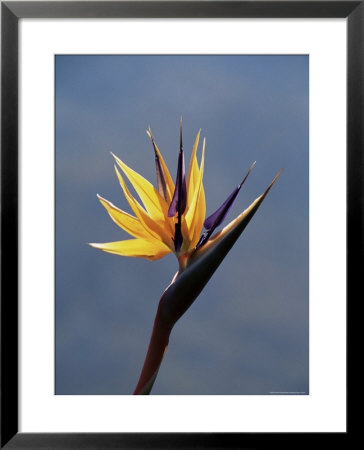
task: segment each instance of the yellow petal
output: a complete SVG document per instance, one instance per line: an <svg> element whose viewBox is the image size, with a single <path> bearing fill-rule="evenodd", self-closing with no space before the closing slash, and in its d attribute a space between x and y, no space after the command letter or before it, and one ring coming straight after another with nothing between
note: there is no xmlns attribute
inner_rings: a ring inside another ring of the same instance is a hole
<svg viewBox="0 0 364 450"><path fill-rule="evenodd" d="M133 236L140 238L147 238L150 236L145 229L137 217L135 217L122 210L121 210L111 203L97 194L98 199L105 208L114 222L120 227Z"/></svg>
<svg viewBox="0 0 364 450"><path fill-rule="evenodd" d="M168 204L151 183L139 174L130 168L117 157L113 154L112 154L120 168L121 168L133 186L143 203L145 207L153 219L158 220L163 220L166 215L167 217L168 208Z"/></svg>
<svg viewBox="0 0 364 450"><path fill-rule="evenodd" d="M170 249L162 243L155 240L152 241L144 239L132 239L128 240L106 243L94 243L90 244L92 247L111 253L123 256L147 258L146 259L150 260L156 260L161 258L169 253L171 253L171 249Z"/></svg>
<svg viewBox="0 0 364 450"><path fill-rule="evenodd" d="M194 247L197 243L200 237L201 232L205 215L205 198L203 186L202 182L204 169L204 165L205 147L206 142L204 138L202 152L201 163L197 182L192 200L189 209L185 215L186 225L187 225L190 243L190 247Z"/></svg>
<svg viewBox="0 0 364 450"><path fill-rule="evenodd" d="M172 249L174 248L171 231L165 228L164 223L161 225L151 218L151 217L134 198L130 193L121 175L114 165L116 173L125 196L130 206L149 235L150 235L158 240L163 241L166 245Z"/></svg>
<svg viewBox="0 0 364 450"><path fill-rule="evenodd" d="M158 156L163 170L166 183L167 191L167 199L168 207L172 199L175 187L174 182L171 176L168 168L164 160L160 151L153 138L150 128L146 131L149 137L154 145L155 150Z"/></svg>
<svg viewBox="0 0 364 450"><path fill-rule="evenodd" d="M194 234L191 240L191 246L196 246L200 238L206 214L206 207L205 194L202 179L201 180L200 194L199 196L196 207L194 221Z"/></svg>
<svg viewBox="0 0 364 450"><path fill-rule="evenodd" d="M193 198L193 196L198 180L199 173L199 169L196 155L199 141L200 135L201 130L199 130L196 137L191 156L188 174L187 177L187 193L188 207L191 202Z"/></svg>

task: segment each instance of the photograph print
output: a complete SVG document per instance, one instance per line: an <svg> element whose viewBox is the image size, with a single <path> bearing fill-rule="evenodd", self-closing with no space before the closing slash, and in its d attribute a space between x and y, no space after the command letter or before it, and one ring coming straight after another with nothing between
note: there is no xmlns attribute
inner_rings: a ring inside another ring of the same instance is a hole
<svg viewBox="0 0 364 450"><path fill-rule="evenodd" d="M55 395L309 395L309 55L55 55L55 238L56 242L55 351Z"/></svg>

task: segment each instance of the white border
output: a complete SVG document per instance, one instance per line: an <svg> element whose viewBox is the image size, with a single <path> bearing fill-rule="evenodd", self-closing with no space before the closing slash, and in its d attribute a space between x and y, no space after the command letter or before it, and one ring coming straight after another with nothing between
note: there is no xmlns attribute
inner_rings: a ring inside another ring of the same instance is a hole
<svg viewBox="0 0 364 450"><path fill-rule="evenodd" d="M22 19L20 31L21 52L20 177L20 241L21 245L20 322L20 431L25 432L180 432L259 432L346 431L345 383L345 294L346 281L345 277L346 145L345 140L346 82L346 20L134 20L42 20ZM54 57L55 53L116 53L164 53L301 54L310 54L310 396L53 396L54 358L54 217L54 153Z"/></svg>

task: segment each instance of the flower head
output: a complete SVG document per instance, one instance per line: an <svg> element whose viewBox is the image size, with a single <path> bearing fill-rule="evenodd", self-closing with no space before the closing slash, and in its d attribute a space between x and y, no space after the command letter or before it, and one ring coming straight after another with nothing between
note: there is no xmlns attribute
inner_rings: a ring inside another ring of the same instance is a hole
<svg viewBox="0 0 364 450"><path fill-rule="evenodd" d="M134 238L126 240L104 243L94 243L89 245L104 251L124 256L141 257L150 260L156 260L172 252L178 257L181 267L187 267L190 257L196 257L196 252L201 253L201 249L212 238L212 234L225 218L233 204L242 186L255 164L254 162L243 180L234 190L217 211L205 219L206 208L203 181L205 150L206 143L203 139L201 159L199 164L197 154L200 137L200 130L197 134L193 147L189 165L189 169L186 178L185 169L181 119L180 128L180 141L176 179L174 183L167 166L156 143L149 126L147 133L153 145L155 159L157 179L157 189L142 176L130 168L121 160L113 154L115 161L115 171L125 197L134 215L120 209L107 200L98 195L100 201L116 224L130 234ZM124 175L138 194L140 200L136 199L130 192L125 181ZM203 225L206 230L201 236Z"/></svg>

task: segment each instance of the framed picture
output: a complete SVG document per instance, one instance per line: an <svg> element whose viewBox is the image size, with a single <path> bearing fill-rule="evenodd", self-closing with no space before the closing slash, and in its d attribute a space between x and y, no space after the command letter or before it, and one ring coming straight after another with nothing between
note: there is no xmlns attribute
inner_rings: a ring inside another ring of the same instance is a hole
<svg viewBox="0 0 364 450"><path fill-rule="evenodd" d="M263 2L8 2L2 2L2 154L1 441L2 447L113 448L242 448L263 444L266 439L309 439L312 433L336 433L336 438L347 439L346 304L358 287L362 265L362 123L362 2L317 1Z"/></svg>

